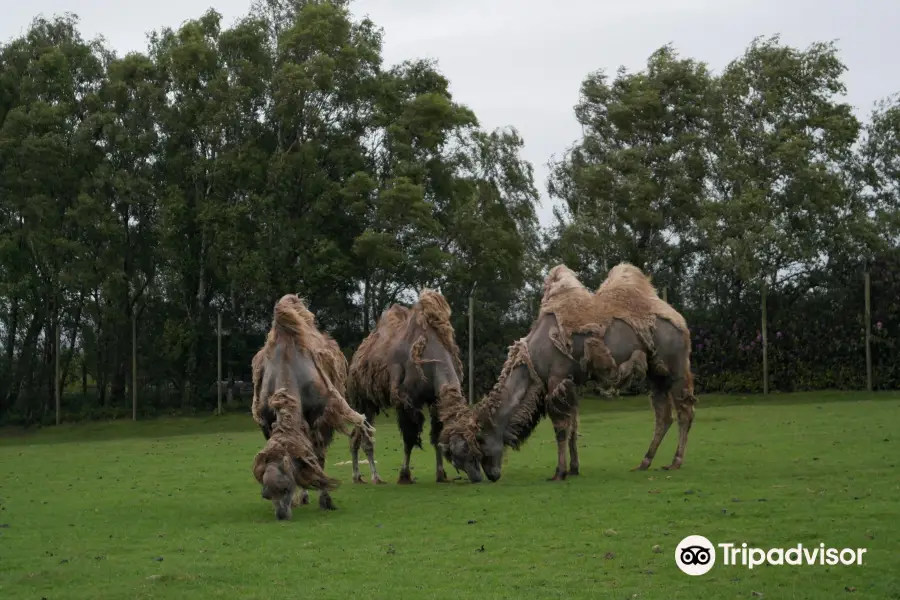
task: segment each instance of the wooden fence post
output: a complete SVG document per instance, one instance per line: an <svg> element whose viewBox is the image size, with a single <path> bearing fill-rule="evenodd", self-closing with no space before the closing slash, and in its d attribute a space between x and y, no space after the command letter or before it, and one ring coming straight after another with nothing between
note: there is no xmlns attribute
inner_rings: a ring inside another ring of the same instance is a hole
<svg viewBox="0 0 900 600"><path fill-rule="evenodd" d="M475 282L470 290L469 299L469 328L468 351L468 367L469 375L468 388L469 404L473 404L474 400L474 295L477 282Z"/></svg>
<svg viewBox="0 0 900 600"><path fill-rule="evenodd" d="M61 335L60 331L61 327L58 319L56 326L55 347L55 398L56 426L60 425L61 421L61 395L60 366L59 357L61 344L60 339Z"/></svg>
<svg viewBox="0 0 900 600"><path fill-rule="evenodd" d="M767 307L766 303L767 291L765 276L763 276L761 284L761 323L763 370L763 393L768 394L769 383L768 376L767 338Z"/></svg>
<svg viewBox="0 0 900 600"><path fill-rule="evenodd" d="M865 299L865 354L866 360L867 392L873 392L873 380L871 350L871 304L870 281L870 273L866 271L864 277Z"/></svg>
<svg viewBox="0 0 900 600"><path fill-rule="evenodd" d="M220 309L217 316L217 414L222 416L222 350L221 343L222 321L222 314Z"/></svg>
<svg viewBox="0 0 900 600"><path fill-rule="evenodd" d="M133 421L137 421L137 368L136 349L137 345L136 334L136 311L133 306L132 313L132 399Z"/></svg>

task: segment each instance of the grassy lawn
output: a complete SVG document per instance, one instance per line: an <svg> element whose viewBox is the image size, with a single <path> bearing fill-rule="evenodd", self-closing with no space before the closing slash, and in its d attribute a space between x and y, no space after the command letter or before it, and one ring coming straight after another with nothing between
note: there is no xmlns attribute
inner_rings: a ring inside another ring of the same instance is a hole
<svg viewBox="0 0 900 600"><path fill-rule="evenodd" d="M264 439L247 414L217 418L69 425L29 434L4 433L0 443L0 599L275 598L408 599L533 598L697 599L702 598L900 598L900 394L852 394L825 393L750 398L702 396L683 469L670 474L658 468L671 462L678 431L674 425L649 472L629 472L640 461L652 434L653 416L646 398L583 402L580 476L561 483L547 482L556 464L551 425L544 421L521 452L508 454L502 478L497 484L435 484L432 448L413 453L415 486L394 485L402 453L394 419L379 418L376 457L389 486L351 485L348 440L339 436L331 447L327 471L346 482L333 495L339 510L325 515L315 504L297 508L291 522L276 522L249 469ZM867 548L863 566L723 567L721 553L709 574L694 578L681 573L674 564L675 545L689 534L765 548L797 546Z"/></svg>

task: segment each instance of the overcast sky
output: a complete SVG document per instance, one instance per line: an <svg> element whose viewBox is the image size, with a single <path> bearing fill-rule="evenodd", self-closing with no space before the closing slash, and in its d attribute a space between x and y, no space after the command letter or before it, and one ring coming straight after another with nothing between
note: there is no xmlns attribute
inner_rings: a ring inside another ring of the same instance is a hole
<svg viewBox="0 0 900 600"><path fill-rule="evenodd" d="M650 52L671 41L682 55L706 61L716 72L742 53L754 36L780 33L783 42L803 47L815 41L837 40L847 71L848 101L855 106L859 117L866 119L875 101L900 90L900 40L895 31L900 18L900 3L890 0L599 0L358 0L351 7L357 16L367 15L385 31L384 59L389 64L416 57L433 57L450 81L454 99L471 107L485 128L514 125L526 141L525 156L535 167L536 183L544 198L539 213L544 226L552 220L551 202L546 195L547 160L562 153L581 133L572 113L581 81L588 72L602 68L612 72L622 64L632 71L642 68ZM176 27L185 20L199 16L211 6L223 14L226 26L249 11L250 0L32 0L5 3L0 22L0 39L7 40L24 32L34 16L70 12L79 15L83 34L89 39L101 33L119 53L146 48L146 32L164 26Z"/></svg>

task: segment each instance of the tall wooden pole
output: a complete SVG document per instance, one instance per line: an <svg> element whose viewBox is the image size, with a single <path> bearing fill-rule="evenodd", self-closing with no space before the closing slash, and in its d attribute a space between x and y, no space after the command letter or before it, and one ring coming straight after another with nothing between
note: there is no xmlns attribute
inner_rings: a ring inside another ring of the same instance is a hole
<svg viewBox="0 0 900 600"><path fill-rule="evenodd" d="M222 314L220 309L217 318L217 369L217 393L218 405L217 414L222 415L222 349L221 344L222 322Z"/></svg>
<svg viewBox="0 0 900 600"><path fill-rule="evenodd" d="M870 274L867 270L864 277L865 291L865 350L866 364L867 386L867 391L872 393L873 387L872 359L871 357L871 306L870 283Z"/></svg>
<svg viewBox="0 0 900 600"><path fill-rule="evenodd" d="M59 360L60 350L60 338L61 336L59 320L56 325L55 347L55 399L56 425L60 425L61 421L61 395L60 364Z"/></svg>
<svg viewBox="0 0 900 600"><path fill-rule="evenodd" d="M137 346L136 331L136 310L132 309L132 399L133 421L137 421L137 360L136 358L137 354L136 350Z"/></svg>
<svg viewBox="0 0 900 600"><path fill-rule="evenodd" d="M474 403L474 295L476 284L474 282L469 295L469 325L468 348L468 367L469 375L468 388L469 404Z"/></svg>
<svg viewBox="0 0 900 600"><path fill-rule="evenodd" d="M762 337L763 378L763 393L768 394L769 383L768 374L767 339L767 309L766 302L767 290L765 277L763 277L761 287L761 315Z"/></svg>

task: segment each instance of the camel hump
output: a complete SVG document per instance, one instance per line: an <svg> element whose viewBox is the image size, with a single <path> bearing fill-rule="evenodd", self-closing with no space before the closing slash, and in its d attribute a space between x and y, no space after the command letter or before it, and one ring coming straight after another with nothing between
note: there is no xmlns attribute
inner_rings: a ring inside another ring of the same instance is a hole
<svg viewBox="0 0 900 600"><path fill-rule="evenodd" d="M286 294L279 299L274 308L273 321L273 327L297 336L302 336L304 332L311 329L315 329L315 320L313 315L299 296L295 294Z"/></svg>
<svg viewBox="0 0 900 600"><path fill-rule="evenodd" d="M452 312L450 307L444 296L437 291L426 288L420 292L417 307L424 318L428 326L437 329L445 325L449 325Z"/></svg>
<svg viewBox="0 0 900 600"><path fill-rule="evenodd" d="M416 324L423 330L430 329L435 333L442 344L452 357L453 365L458 377L462 380L463 374L462 364L459 355L459 351L455 338L455 333L450 320L452 312L448 302L440 292L426 288L420 292L418 301L413 310L416 315Z"/></svg>
<svg viewBox="0 0 900 600"><path fill-rule="evenodd" d="M651 278L633 264L626 262L622 262L611 268L607 276L598 289L598 293L609 292L619 289L629 289L634 290L644 296L658 298L658 292L652 284Z"/></svg>

